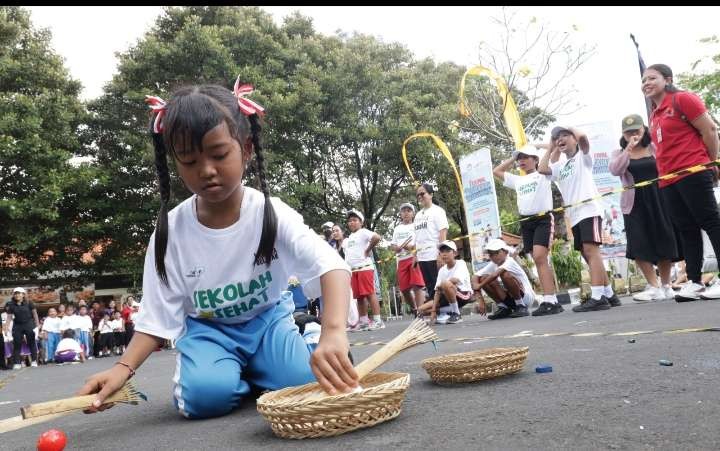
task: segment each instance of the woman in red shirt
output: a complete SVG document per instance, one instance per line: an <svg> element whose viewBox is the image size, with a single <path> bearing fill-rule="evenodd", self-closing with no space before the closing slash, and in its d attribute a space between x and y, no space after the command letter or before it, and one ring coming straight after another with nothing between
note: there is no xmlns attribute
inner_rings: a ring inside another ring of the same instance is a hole
<svg viewBox="0 0 720 451"><path fill-rule="evenodd" d="M131 339L134 332L134 324L130 317L133 312L133 307L136 302L134 296L130 295L126 299L121 311L121 315L124 323L125 333L125 341L122 345L127 346Z"/></svg>
<svg viewBox="0 0 720 451"><path fill-rule="evenodd" d="M694 93L678 90L673 84L672 70L665 64L654 64L645 69L642 79L642 92L652 101L653 109L650 118L651 139L656 148L657 165L659 176L716 160L720 146L716 127L702 100ZM716 255L720 260L720 215L713 191L713 179L717 169L714 165L711 169L659 181L662 195L673 222L679 233L687 268L688 281L675 296L677 302L720 298L720 280L707 289L701 284L701 268L703 257L701 230L705 231L710 239Z"/></svg>

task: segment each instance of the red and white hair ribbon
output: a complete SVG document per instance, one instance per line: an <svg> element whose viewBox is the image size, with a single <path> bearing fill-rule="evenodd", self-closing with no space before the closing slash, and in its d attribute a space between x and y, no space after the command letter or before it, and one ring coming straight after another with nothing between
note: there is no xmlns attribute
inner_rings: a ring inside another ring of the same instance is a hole
<svg viewBox="0 0 720 451"><path fill-rule="evenodd" d="M255 102L245 97L247 95L253 93L253 86L249 84L240 85L240 76L238 76L233 89L235 95L238 101L239 109L244 115L249 116L253 114L257 114L260 116L264 116L265 109Z"/></svg>
<svg viewBox="0 0 720 451"><path fill-rule="evenodd" d="M145 95L145 101L156 114L155 120L153 124L153 132L157 134L162 133L164 129L163 125L162 120L167 110L165 101L159 97L155 96Z"/></svg>

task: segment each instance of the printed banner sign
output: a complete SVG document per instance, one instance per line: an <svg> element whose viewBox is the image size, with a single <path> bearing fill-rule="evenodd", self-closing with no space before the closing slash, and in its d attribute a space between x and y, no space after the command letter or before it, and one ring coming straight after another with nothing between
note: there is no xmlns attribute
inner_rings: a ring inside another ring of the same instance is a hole
<svg viewBox="0 0 720 451"><path fill-rule="evenodd" d="M490 239L501 237L500 220L497 202L495 182L492 173L493 168L489 149L482 148L460 159L459 164L465 200L465 211L471 249L474 272L482 268L486 263L483 258L484 248Z"/></svg>

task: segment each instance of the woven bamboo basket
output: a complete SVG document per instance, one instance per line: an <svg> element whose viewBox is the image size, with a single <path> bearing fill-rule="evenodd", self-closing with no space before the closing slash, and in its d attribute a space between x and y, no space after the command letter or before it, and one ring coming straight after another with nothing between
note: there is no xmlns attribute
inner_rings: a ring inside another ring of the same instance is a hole
<svg viewBox="0 0 720 451"><path fill-rule="evenodd" d="M461 383L470 382L493 378L521 371L528 354L528 347L518 347L514 348L494 348L462 353L450 354L438 357L422 360L422 367L426 370L433 381L437 383Z"/></svg>
<svg viewBox="0 0 720 451"><path fill-rule="evenodd" d="M400 413L405 394L409 386L410 376L406 373L374 373L367 376L359 382L363 389L357 392L332 396L327 396L320 386L316 383L274 391L264 395L262 402L258 400L257 410L271 423L272 431L280 437L297 439L336 436L354 430L371 426L397 417Z"/></svg>
<svg viewBox="0 0 720 451"><path fill-rule="evenodd" d="M297 387L291 387L263 394L257 401L257 409L271 424L273 432L280 437L299 439L335 436L358 429L368 427L397 417L400 413L405 394L409 386L410 376L406 373L370 373L402 350L415 345L438 339L437 335L421 320L415 320L403 332L356 366L360 388L354 392L328 396L318 383L312 383Z"/></svg>

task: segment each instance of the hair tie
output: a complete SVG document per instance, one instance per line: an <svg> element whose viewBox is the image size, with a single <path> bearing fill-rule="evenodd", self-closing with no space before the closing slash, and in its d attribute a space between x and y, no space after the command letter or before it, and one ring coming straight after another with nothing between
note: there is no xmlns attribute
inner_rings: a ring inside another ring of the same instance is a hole
<svg viewBox="0 0 720 451"><path fill-rule="evenodd" d="M153 132L157 134L161 134L164 130L162 120L167 110L165 101L159 97L155 96L145 95L145 101L156 114L156 117L153 124Z"/></svg>
<svg viewBox="0 0 720 451"><path fill-rule="evenodd" d="M257 114L260 116L264 116L265 109L255 102L245 97L247 95L253 93L253 86L249 84L240 85L240 76L237 77L233 91L238 101L238 105L240 110L244 115L249 116L253 114Z"/></svg>

